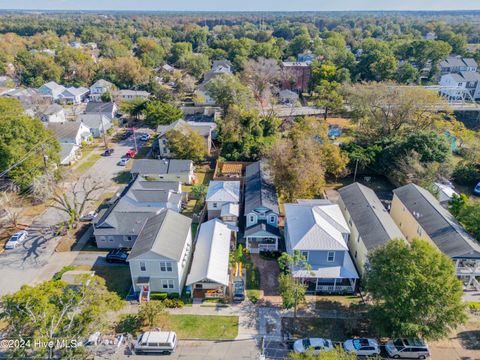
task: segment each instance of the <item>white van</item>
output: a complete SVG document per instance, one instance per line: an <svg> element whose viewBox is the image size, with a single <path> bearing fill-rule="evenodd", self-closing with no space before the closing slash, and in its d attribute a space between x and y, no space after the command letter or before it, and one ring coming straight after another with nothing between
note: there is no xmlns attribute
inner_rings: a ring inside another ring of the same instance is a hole
<svg viewBox="0 0 480 360"><path fill-rule="evenodd" d="M176 351L177 343L178 343L176 333L174 332L150 331L141 334L138 338L135 344L134 349L136 354L145 353L159 353L170 354Z"/></svg>

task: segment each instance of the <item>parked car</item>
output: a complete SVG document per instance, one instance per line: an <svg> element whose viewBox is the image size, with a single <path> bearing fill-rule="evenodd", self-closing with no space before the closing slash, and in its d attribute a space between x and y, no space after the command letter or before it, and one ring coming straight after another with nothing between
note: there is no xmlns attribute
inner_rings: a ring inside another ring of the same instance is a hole
<svg viewBox="0 0 480 360"><path fill-rule="evenodd" d="M114 149L113 148L109 148L105 150L102 155L105 156L111 156L114 151Z"/></svg>
<svg viewBox="0 0 480 360"><path fill-rule="evenodd" d="M127 152L124 156L124 158L132 158L136 155L137 151L134 149L132 149L128 151Z"/></svg>
<svg viewBox="0 0 480 360"><path fill-rule="evenodd" d="M294 352L299 353L306 353L308 349L313 349L313 355L317 355L321 352L327 352L333 350L333 345L332 341L328 339L318 338L308 338L304 339L301 339L294 342L293 346Z"/></svg>
<svg viewBox="0 0 480 360"><path fill-rule="evenodd" d="M124 132L121 137L121 140L125 140L129 138L133 133L133 131L129 130L125 132Z"/></svg>
<svg viewBox="0 0 480 360"><path fill-rule="evenodd" d="M380 354L380 349L378 344L376 340L372 339L364 338L356 338L347 340L343 343L343 347L345 351L353 353L360 356L374 356Z"/></svg>
<svg viewBox="0 0 480 360"><path fill-rule="evenodd" d="M117 164L119 166L126 166L130 159L131 158L123 158L119 160Z"/></svg>
<svg viewBox="0 0 480 360"><path fill-rule="evenodd" d="M400 338L393 340L389 341L385 346L387 352L389 356L395 359L406 358L425 359L430 356L429 348L425 341L421 339L404 339Z"/></svg>
<svg viewBox="0 0 480 360"><path fill-rule="evenodd" d="M150 136L149 134L145 134L141 135L140 139L141 141L145 141L149 140Z"/></svg>
<svg viewBox="0 0 480 360"><path fill-rule="evenodd" d="M233 301L236 302L240 302L244 301L245 297L245 288L244 283L242 279L238 279L233 282Z"/></svg>
<svg viewBox="0 0 480 360"><path fill-rule="evenodd" d="M473 194L479 196L480 196L480 181L475 187L473 191Z"/></svg>
<svg viewBox="0 0 480 360"><path fill-rule="evenodd" d="M13 249L15 248L23 242L27 238L28 234L28 232L23 230L24 231L20 231L11 236L10 238L5 245L5 249Z"/></svg>
<svg viewBox="0 0 480 360"><path fill-rule="evenodd" d="M86 214L85 214L80 217L80 221L82 221L86 222L91 221L97 216L97 212L93 211L91 211Z"/></svg>
<svg viewBox="0 0 480 360"><path fill-rule="evenodd" d="M125 264L127 263L128 253L125 251L121 249L112 249L106 256L106 262L109 263L118 263Z"/></svg>
<svg viewBox="0 0 480 360"><path fill-rule="evenodd" d="M143 333L138 337L136 342L134 346L134 350L136 354L147 353L157 353L170 354L175 352L178 342L178 340L175 332L157 331L148 331Z"/></svg>

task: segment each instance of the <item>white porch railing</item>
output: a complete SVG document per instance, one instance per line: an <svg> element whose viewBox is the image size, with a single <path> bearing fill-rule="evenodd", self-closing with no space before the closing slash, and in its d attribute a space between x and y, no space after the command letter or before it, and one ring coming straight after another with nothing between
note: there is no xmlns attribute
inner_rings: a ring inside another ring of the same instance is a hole
<svg viewBox="0 0 480 360"><path fill-rule="evenodd" d="M480 276L480 267L470 267L466 266L468 267L458 267L457 270L457 275L460 276L471 276L469 275L476 276Z"/></svg>
<svg viewBox="0 0 480 360"><path fill-rule="evenodd" d="M354 292L354 288L352 286L346 285L317 285L316 290L318 292L341 293L339 292Z"/></svg>
<svg viewBox="0 0 480 360"><path fill-rule="evenodd" d="M277 251L277 245L275 244L260 244L262 243L258 244L259 251Z"/></svg>

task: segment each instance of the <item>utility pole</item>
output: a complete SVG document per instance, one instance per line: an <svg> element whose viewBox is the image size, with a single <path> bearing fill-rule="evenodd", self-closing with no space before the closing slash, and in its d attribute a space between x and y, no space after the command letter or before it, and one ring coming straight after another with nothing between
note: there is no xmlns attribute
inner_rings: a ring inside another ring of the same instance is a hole
<svg viewBox="0 0 480 360"><path fill-rule="evenodd" d="M359 160L357 157L356 162L354 173L353 183L354 182L356 181L356 179L357 172Z"/></svg>
<svg viewBox="0 0 480 360"><path fill-rule="evenodd" d="M138 150L137 147L137 144L135 132L135 128L133 126L132 129L134 142L135 152L139 151Z"/></svg>
<svg viewBox="0 0 480 360"><path fill-rule="evenodd" d="M106 149L108 149L108 143L106 137L105 125L103 119L103 115L101 114L99 114L102 127L103 137L105 148Z"/></svg>

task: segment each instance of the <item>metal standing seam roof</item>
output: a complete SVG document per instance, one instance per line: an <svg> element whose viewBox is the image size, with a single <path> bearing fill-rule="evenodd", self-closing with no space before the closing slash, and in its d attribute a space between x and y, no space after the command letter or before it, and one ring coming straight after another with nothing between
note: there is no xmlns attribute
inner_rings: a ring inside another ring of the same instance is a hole
<svg viewBox="0 0 480 360"><path fill-rule="evenodd" d="M87 127L92 128L101 128L103 122L103 126L107 126L110 127L111 125L111 121L108 117L103 114L91 113L87 114L81 114L77 116L76 120L79 121L83 122Z"/></svg>
<svg viewBox="0 0 480 360"><path fill-rule="evenodd" d="M471 237L448 211L442 207L436 198L428 191L414 184L409 184L394 190L394 193L410 213L415 216L416 220L440 250L445 254L454 259L471 258L480 259L480 245Z"/></svg>
<svg viewBox="0 0 480 360"><path fill-rule="evenodd" d="M245 182L245 215L256 209L261 207L269 209L275 213L279 214L278 200L276 191L269 171L265 162L260 161L249 165L246 167Z"/></svg>
<svg viewBox="0 0 480 360"><path fill-rule="evenodd" d="M240 181L210 181L206 197L206 201L231 202L238 203L240 199Z"/></svg>
<svg viewBox="0 0 480 360"><path fill-rule="evenodd" d="M189 218L170 209L163 209L160 213L148 219L140 232L130 253L128 259L130 260L147 253L152 252L159 255L176 261L180 261L186 244L191 227L192 220Z"/></svg>
<svg viewBox="0 0 480 360"><path fill-rule="evenodd" d="M245 230L245 237L249 236L253 236L259 232L267 232L274 236L281 237L281 235L280 230L276 227L266 223L265 221L261 221L256 224L250 227Z"/></svg>
<svg viewBox="0 0 480 360"><path fill-rule="evenodd" d="M193 167L193 163L191 160L173 159L134 159L132 168L130 173L137 174L173 174L190 173Z"/></svg>
<svg viewBox="0 0 480 360"><path fill-rule="evenodd" d="M195 132L204 137L208 137L211 133L216 127L216 123L210 123L204 122L200 123L194 122L190 122L180 119L168 125L159 125L157 128L157 132L161 138L163 136L169 131L172 130L177 130L182 131L190 130Z"/></svg>
<svg viewBox="0 0 480 360"><path fill-rule="evenodd" d="M350 231L341 211L339 206L335 204L321 205L297 204L285 204L285 209L286 223L289 239L292 249L297 250L315 250L348 251L348 247L344 238L343 234L350 234Z"/></svg>
<svg viewBox="0 0 480 360"><path fill-rule="evenodd" d="M200 227L199 234L196 242L194 255L190 272L187 278L186 284L190 285L197 282L206 280L226 286L229 284L229 276L228 272L229 266L229 257L231 234L231 229L224 223L217 219L213 219L204 223Z"/></svg>
<svg viewBox="0 0 480 360"><path fill-rule="evenodd" d="M338 190L343 202L355 225L363 242L368 251L382 245L389 240L396 239L406 239L391 217L373 190L359 183L354 183Z"/></svg>

